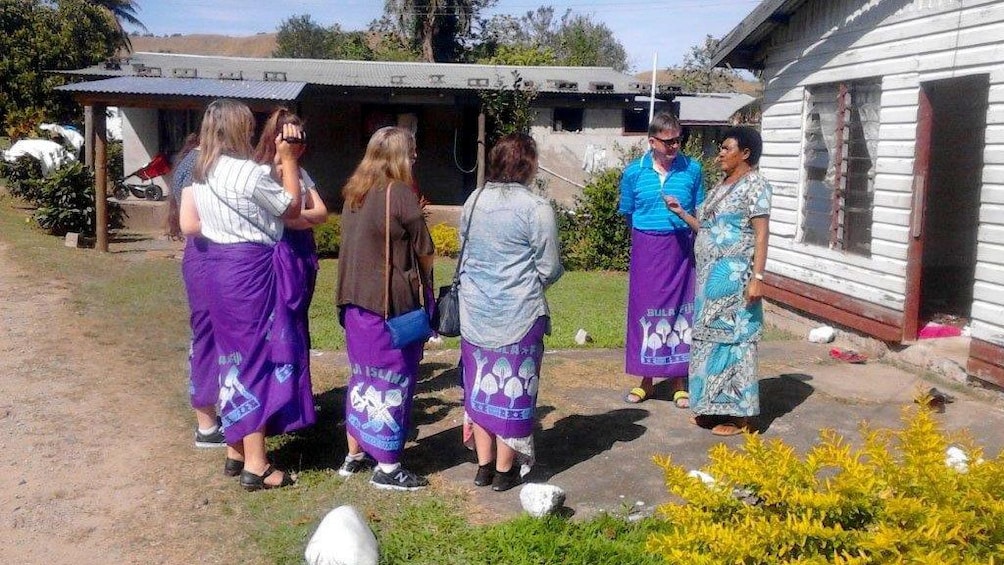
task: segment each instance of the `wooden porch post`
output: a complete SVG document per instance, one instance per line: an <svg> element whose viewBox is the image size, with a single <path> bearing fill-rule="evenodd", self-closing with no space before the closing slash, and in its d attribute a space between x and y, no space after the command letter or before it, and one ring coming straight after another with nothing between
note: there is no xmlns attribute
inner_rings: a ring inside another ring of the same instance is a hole
<svg viewBox="0 0 1004 565"><path fill-rule="evenodd" d="M85 138L84 152L85 166L89 169L93 170L94 162L94 133L93 129L94 121L94 107L87 104L84 108L84 119L85 125L84 140Z"/></svg>
<svg viewBox="0 0 1004 565"><path fill-rule="evenodd" d="M92 127L94 142L95 205L95 214L96 250L103 252L109 252L107 225L108 227L107 194L107 136L105 115L106 107L100 104L90 106L92 113Z"/></svg>
<svg viewBox="0 0 1004 565"><path fill-rule="evenodd" d="M486 146L486 116L483 109L479 112L477 124L478 126L477 169L477 176L476 184L479 189L483 187L485 183L485 168Z"/></svg>

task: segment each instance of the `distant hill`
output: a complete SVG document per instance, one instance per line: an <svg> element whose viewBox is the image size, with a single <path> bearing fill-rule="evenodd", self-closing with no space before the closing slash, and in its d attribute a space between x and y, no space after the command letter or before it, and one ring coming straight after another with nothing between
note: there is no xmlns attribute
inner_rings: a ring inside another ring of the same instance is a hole
<svg viewBox="0 0 1004 565"><path fill-rule="evenodd" d="M751 96L756 97L761 94L761 87L758 82L739 79L733 83L736 92L747 94ZM678 84L678 74L674 69L657 70L656 77L656 82L660 84ZM651 80L651 71L645 71L635 75L642 83L649 84Z"/></svg>
<svg viewBox="0 0 1004 565"><path fill-rule="evenodd" d="M276 33L263 33L257 35L242 37L235 37L220 35L201 34L166 36L144 36L136 35L130 36L133 50L139 52L157 52L202 55L246 57L270 57L276 46Z"/></svg>

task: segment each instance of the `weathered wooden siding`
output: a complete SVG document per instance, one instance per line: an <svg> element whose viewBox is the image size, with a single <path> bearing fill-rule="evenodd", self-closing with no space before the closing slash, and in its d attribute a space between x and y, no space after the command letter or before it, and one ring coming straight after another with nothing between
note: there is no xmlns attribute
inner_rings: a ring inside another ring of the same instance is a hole
<svg viewBox="0 0 1004 565"><path fill-rule="evenodd" d="M973 315L973 336L1004 346L1004 62L1004 2L997 0L834 0L808 2L792 17L788 26L777 29L763 49L767 63L764 75L767 81L763 119L764 151L760 167L775 187L771 224L770 272L901 311L904 306L909 214L911 208L918 95L922 82L978 74L990 74L990 105L988 109ZM801 243L799 208L803 191L802 150L806 87L821 83L881 78L882 94L875 188L871 258Z"/></svg>

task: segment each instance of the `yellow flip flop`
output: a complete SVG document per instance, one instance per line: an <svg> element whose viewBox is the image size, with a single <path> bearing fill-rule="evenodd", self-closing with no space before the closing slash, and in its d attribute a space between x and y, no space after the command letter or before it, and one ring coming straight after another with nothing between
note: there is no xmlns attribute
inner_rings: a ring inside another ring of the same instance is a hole
<svg viewBox="0 0 1004 565"><path fill-rule="evenodd" d="M641 403L647 399L650 394L640 387L634 387L624 396L624 400L626 403L633 404ZM637 397L637 400L631 400L631 396Z"/></svg>
<svg viewBox="0 0 1004 565"><path fill-rule="evenodd" d="M689 408L689 393L684 390L679 390L674 392L672 399L677 408L684 409Z"/></svg>

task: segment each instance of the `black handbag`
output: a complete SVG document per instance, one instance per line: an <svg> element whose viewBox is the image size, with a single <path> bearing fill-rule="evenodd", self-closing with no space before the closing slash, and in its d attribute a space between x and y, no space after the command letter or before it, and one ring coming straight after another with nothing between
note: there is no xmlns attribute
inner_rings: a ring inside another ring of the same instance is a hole
<svg viewBox="0 0 1004 565"><path fill-rule="evenodd" d="M397 350L417 342L423 343L432 336L432 330L427 313L423 307L389 318L389 306L391 289L390 282L391 258L390 233L390 208L389 193L392 185L388 183L385 207L385 249L386 253L384 286L385 292L384 312L385 326L390 334L392 347Z"/></svg>
<svg viewBox="0 0 1004 565"><path fill-rule="evenodd" d="M441 287L436 301L437 321L437 331L440 335L448 337L456 337L460 335L459 291L460 282L459 278L472 219L478 198L483 190L482 187L475 196L464 232L463 239L453 279L450 285Z"/></svg>
<svg viewBox="0 0 1004 565"><path fill-rule="evenodd" d="M460 335L459 292L459 282L455 281L452 285L440 287L438 296L436 302L436 307L438 319L437 330L440 335L448 337L456 337Z"/></svg>

